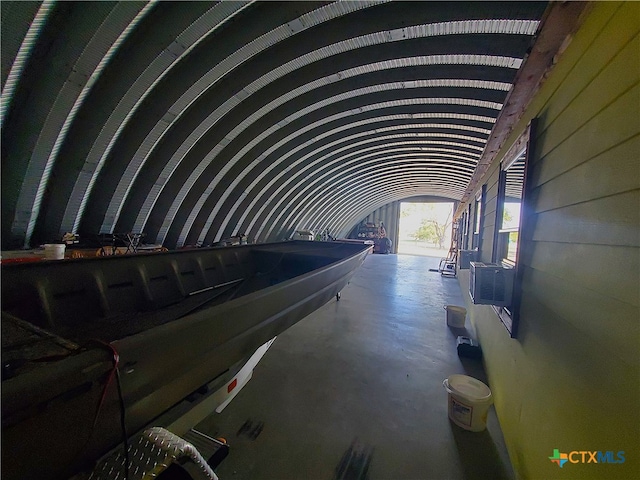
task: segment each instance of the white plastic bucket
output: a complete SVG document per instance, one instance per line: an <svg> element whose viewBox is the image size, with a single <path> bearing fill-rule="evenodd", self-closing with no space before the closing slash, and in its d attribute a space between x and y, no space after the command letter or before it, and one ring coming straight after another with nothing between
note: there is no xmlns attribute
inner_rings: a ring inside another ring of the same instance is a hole
<svg viewBox="0 0 640 480"><path fill-rule="evenodd" d="M449 376L442 384L448 393L448 415L452 422L461 427L467 430L477 432L485 430L486 426L487 416L489 407L493 403L491 391L487 385L473 377L457 374Z"/></svg>
<svg viewBox="0 0 640 480"><path fill-rule="evenodd" d="M451 327L464 328L465 324L466 314L466 309L462 307L450 305L445 305L444 308L446 311L446 317L447 325Z"/></svg>
<svg viewBox="0 0 640 480"><path fill-rule="evenodd" d="M45 252L45 258L52 260L59 260L64 259L65 250L66 246L65 244L44 244Z"/></svg>

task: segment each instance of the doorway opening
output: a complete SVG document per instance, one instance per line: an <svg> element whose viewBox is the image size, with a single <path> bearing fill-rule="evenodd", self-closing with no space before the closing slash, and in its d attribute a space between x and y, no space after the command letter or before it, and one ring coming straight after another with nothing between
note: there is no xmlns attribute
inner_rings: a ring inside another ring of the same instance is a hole
<svg viewBox="0 0 640 480"><path fill-rule="evenodd" d="M454 210L454 202L401 202L400 211L398 254L404 254L437 257L441 258L447 256L451 242L451 227Z"/></svg>

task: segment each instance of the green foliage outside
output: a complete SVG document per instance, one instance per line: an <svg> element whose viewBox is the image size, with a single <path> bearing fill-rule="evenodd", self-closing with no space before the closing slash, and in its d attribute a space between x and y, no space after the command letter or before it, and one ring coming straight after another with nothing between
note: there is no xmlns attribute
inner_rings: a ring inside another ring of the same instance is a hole
<svg viewBox="0 0 640 480"><path fill-rule="evenodd" d="M440 252L449 247L451 232L451 223L453 212L453 203L445 202L402 202L400 210L400 219L398 248L399 253L418 254L433 254L436 250L440 256Z"/></svg>
<svg viewBox="0 0 640 480"><path fill-rule="evenodd" d="M446 235L446 229L452 224L449 222L445 224L439 223L435 220L424 219L421 225L412 235L414 240L425 241L438 245L439 248L444 248L444 243Z"/></svg>

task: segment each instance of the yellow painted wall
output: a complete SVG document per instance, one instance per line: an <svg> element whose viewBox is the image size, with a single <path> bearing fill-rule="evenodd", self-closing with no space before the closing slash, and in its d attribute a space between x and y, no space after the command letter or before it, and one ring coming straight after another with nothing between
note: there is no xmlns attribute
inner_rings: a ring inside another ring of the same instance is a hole
<svg viewBox="0 0 640 480"><path fill-rule="evenodd" d="M533 168L534 228L528 247L530 254L523 260L524 276L519 338L512 340L491 306L466 305L483 350L485 364L498 416L518 479L640 479L640 2L597 2L527 110L504 150L511 144L533 116L539 119ZM556 448L561 452L582 451L624 451L624 464L567 463L561 469L548 459ZM490 262L495 206L486 209L482 260ZM496 195L500 154L480 184L487 184L487 203ZM468 290L469 270L462 270L458 276L463 291Z"/></svg>

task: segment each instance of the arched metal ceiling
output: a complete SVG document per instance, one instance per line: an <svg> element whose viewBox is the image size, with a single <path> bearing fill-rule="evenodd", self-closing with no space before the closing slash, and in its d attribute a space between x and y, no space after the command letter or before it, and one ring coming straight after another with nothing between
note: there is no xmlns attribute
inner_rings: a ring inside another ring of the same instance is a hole
<svg viewBox="0 0 640 480"><path fill-rule="evenodd" d="M359 219L386 203L418 195L462 200L519 68L534 42L547 2L393 2L377 1L337 2L2 2L2 248L42 243L69 231L84 233L145 232L148 241L171 247L199 243L208 244L240 232L255 242L286 238L296 229L320 227L344 236Z"/></svg>

